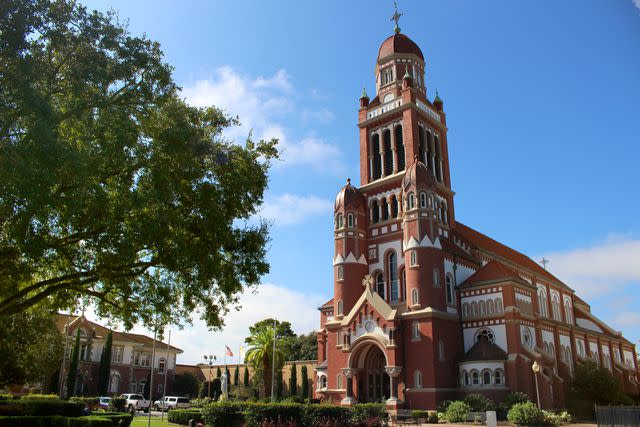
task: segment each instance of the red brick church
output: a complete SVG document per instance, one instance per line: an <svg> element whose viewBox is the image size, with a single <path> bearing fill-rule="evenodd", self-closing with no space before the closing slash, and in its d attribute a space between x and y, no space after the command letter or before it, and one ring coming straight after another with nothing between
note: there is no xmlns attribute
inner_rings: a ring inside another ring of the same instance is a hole
<svg viewBox="0 0 640 427"><path fill-rule="evenodd" d="M450 175L446 118L441 98L428 99L424 56L419 46L396 27L395 33L380 45L375 68L376 94L371 100L363 90L358 117L360 141L360 187L349 182L337 194L335 209L334 297L319 308L321 313L315 391L316 397L347 405L359 402L386 401L388 408L434 409L441 400L458 398L468 393L480 393L499 400L511 391L522 391L536 399L535 376L539 384L542 407L563 407L566 388L576 366L590 359L609 369L631 394L640 392L635 346L592 314L589 305L575 294L572 288L526 256L457 221ZM531 368L535 361L542 368L536 375Z"/></svg>

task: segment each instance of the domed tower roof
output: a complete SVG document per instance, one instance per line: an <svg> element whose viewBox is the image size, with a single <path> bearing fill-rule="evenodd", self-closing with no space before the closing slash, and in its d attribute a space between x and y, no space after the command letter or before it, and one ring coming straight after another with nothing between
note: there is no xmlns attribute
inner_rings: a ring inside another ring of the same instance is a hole
<svg viewBox="0 0 640 427"><path fill-rule="evenodd" d="M347 183L339 192L336 198L335 205L335 210L343 209L348 210L364 210L366 204L364 198L361 193L356 187L352 186L348 178Z"/></svg>
<svg viewBox="0 0 640 427"><path fill-rule="evenodd" d="M435 182L434 176L430 173L425 165L420 161L416 158L412 164L406 169L403 180L403 188L406 188L412 184L422 186L429 185Z"/></svg>
<svg viewBox="0 0 640 427"><path fill-rule="evenodd" d="M408 54L414 54L420 58L424 63L424 57L418 45L405 35L401 33L396 33L385 40L379 48L378 60L395 53Z"/></svg>

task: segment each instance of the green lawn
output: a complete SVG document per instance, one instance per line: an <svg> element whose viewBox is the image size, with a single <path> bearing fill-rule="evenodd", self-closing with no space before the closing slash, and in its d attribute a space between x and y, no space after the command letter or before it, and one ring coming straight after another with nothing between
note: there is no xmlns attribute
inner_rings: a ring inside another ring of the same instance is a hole
<svg viewBox="0 0 640 427"><path fill-rule="evenodd" d="M166 415L163 422L159 417L155 417L151 416L151 422L150 426L155 427L172 427L179 426L178 424L170 423L167 420ZM131 427L143 427L148 425L148 418L145 414L145 416L136 416L132 422Z"/></svg>

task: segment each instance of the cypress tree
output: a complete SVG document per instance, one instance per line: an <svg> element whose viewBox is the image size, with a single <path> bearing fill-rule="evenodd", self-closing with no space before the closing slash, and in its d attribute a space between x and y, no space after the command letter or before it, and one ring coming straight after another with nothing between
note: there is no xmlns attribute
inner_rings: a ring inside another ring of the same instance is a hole
<svg viewBox="0 0 640 427"><path fill-rule="evenodd" d="M236 366L234 373L233 384L234 386L238 386L239 384L239 371L240 367L238 366Z"/></svg>
<svg viewBox="0 0 640 427"><path fill-rule="evenodd" d="M243 379L243 383L245 387L249 387L249 373L248 366L245 366L244 377Z"/></svg>
<svg viewBox="0 0 640 427"><path fill-rule="evenodd" d="M100 362L99 372L98 393L101 396L105 396L108 391L108 386L110 374L111 361L112 353L112 331L109 331L102 352Z"/></svg>
<svg viewBox="0 0 640 427"><path fill-rule="evenodd" d="M302 380L301 387L302 395L305 399L309 397L309 386L307 372L307 367L308 366L304 365L301 368L301 372Z"/></svg>
<svg viewBox="0 0 640 427"><path fill-rule="evenodd" d="M216 376L217 378L221 378L222 373L221 372L221 368L219 366L217 367Z"/></svg>
<svg viewBox="0 0 640 427"><path fill-rule="evenodd" d="M76 382L77 376L79 356L80 346L80 330L79 327L76 331L73 350L71 356L70 364L68 373L67 378L67 398L75 395Z"/></svg>
<svg viewBox="0 0 640 427"><path fill-rule="evenodd" d="M291 396L293 396L297 395L297 368L295 362L293 362L291 368L291 372L289 382L289 392Z"/></svg>
<svg viewBox="0 0 640 427"><path fill-rule="evenodd" d="M275 389L276 400L280 400L282 396L282 390L283 380L282 371L281 369L276 372L276 391Z"/></svg>

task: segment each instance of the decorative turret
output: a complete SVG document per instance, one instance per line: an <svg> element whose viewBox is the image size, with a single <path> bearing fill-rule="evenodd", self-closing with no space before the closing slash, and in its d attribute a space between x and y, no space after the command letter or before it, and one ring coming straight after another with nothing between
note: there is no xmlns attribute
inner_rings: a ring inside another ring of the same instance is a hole
<svg viewBox="0 0 640 427"><path fill-rule="evenodd" d="M441 98L440 98L437 89L436 91L436 95L434 99L433 104L436 108L439 111L443 111L443 102Z"/></svg>
<svg viewBox="0 0 640 427"><path fill-rule="evenodd" d="M366 92L366 88L364 86L363 89L362 94L359 99L360 103L360 109L368 107L369 103L369 98Z"/></svg>

